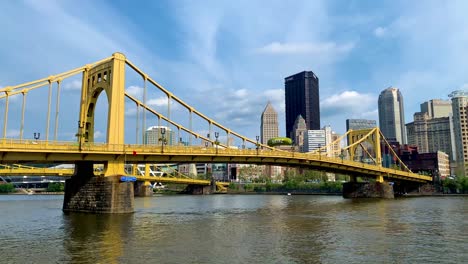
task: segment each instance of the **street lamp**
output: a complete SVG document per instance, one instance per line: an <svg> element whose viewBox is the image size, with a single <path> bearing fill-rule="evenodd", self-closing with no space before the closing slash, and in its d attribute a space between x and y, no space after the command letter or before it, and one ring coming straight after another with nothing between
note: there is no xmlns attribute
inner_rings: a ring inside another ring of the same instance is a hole
<svg viewBox="0 0 468 264"><path fill-rule="evenodd" d="M257 157L259 154L259 137L257 134L256 139L256 143Z"/></svg>
<svg viewBox="0 0 468 264"><path fill-rule="evenodd" d="M321 143L319 143L318 146L319 155L319 159L321 159Z"/></svg>
<svg viewBox="0 0 468 264"><path fill-rule="evenodd" d="M40 135L39 131L38 133L34 132L34 138L35 140L39 140L40 136Z"/></svg>
<svg viewBox="0 0 468 264"><path fill-rule="evenodd" d="M218 154L218 148L219 140L218 142L219 132L215 132L215 136L216 140L215 139L216 150L216 154Z"/></svg>
<svg viewBox="0 0 468 264"><path fill-rule="evenodd" d="M339 155L342 161L343 164L344 154L344 152L343 154L344 150L342 148L341 150L341 154Z"/></svg>
<svg viewBox="0 0 468 264"><path fill-rule="evenodd" d="M161 127L160 130L161 138L160 136L161 146L161 153L164 153L164 145L166 142L165 136L166 130L166 128L165 127Z"/></svg>
<svg viewBox="0 0 468 264"><path fill-rule="evenodd" d="M81 151L82 147L82 141L84 136L83 131L84 126L85 128L85 122L83 121L78 121L78 128L79 128L78 132L76 136L78 137L79 150Z"/></svg>

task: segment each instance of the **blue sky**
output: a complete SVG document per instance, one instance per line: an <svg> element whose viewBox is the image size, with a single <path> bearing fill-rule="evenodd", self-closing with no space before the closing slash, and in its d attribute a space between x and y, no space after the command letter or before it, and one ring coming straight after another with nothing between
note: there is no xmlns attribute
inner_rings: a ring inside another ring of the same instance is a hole
<svg viewBox="0 0 468 264"><path fill-rule="evenodd" d="M468 1L317 1L142 1L137 5L130 1L1 1L0 6L0 87L17 84L62 72L109 56L116 51L122 52L157 81L192 106L235 131L252 138L259 134L260 115L269 100L279 113L280 131L284 135L284 77L305 70L313 70L320 79L321 125L331 125L339 134L345 131L345 118L377 119L377 98L380 91L390 86L400 88L404 97L406 122L412 122L413 113L419 110L419 104L430 99L441 98L445 100L451 91L468 87ZM63 84L59 129L59 139L70 140L76 132L77 109L79 94L77 78ZM26 136L35 131L44 131L46 93L37 92L34 96L28 96ZM12 100L12 112L9 116L8 135L18 136L19 116L14 114L21 108L21 98ZM128 74L127 87L136 95L141 95L142 82L134 75ZM149 96L153 106L158 109L166 109L160 93L155 92ZM126 124L131 127L135 119L135 110L128 106ZM96 137L102 137L106 127L98 124ZM134 138L134 128L128 128L127 138ZM184 112L174 105L175 113ZM196 128L201 132L207 129L201 126ZM4 103L0 107L3 114Z"/></svg>

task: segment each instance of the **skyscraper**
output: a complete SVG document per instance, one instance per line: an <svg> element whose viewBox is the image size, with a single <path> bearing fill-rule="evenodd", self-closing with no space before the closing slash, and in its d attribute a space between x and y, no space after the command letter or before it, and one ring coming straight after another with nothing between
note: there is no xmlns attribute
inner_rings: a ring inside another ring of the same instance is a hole
<svg viewBox="0 0 468 264"><path fill-rule="evenodd" d="M429 118L448 117L452 112L452 105L450 101L446 100L437 99L433 99L423 103L420 105L421 111L421 112L425 113L424 112L428 114Z"/></svg>
<svg viewBox="0 0 468 264"><path fill-rule="evenodd" d="M268 140L275 137L278 137L279 132L278 131L278 115L274 108L273 107L270 102L268 102L261 116L261 143L263 144L267 144Z"/></svg>
<svg viewBox="0 0 468 264"><path fill-rule="evenodd" d="M407 124L406 123L407 137L408 144L417 145L419 153L434 153L438 151L442 151L449 155L451 160L454 160L455 154L455 147L452 143L453 134L452 113L452 105L450 101L435 99L420 104L421 108L421 112L414 113L414 121Z"/></svg>
<svg viewBox="0 0 468 264"><path fill-rule="evenodd" d="M404 116L403 98L398 88L390 87L381 92L378 99L379 125L380 129L387 140L392 141L397 141L401 144L406 144L405 121Z"/></svg>
<svg viewBox="0 0 468 264"><path fill-rule="evenodd" d="M303 151L303 147L304 137L307 130L304 118L300 115L298 115L294 123L290 138L293 140L293 144L298 147L298 150L302 152Z"/></svg>
<svg viewBox="0 0 468 264"><path fill-rule="evenodd" d="M467 139L468 133L467 129L468 125L468 92L464 91L454 91L449 95L452 99L453 122L454 138L454 144L456 147L456 157L453 159L457 160L457 166L459 171L463 171L464 175L468 175L467 171L468 167L467 165L468 161L468 137Z"/></svg>
<svg viewBox="0 0 468 264"><path fill-rule="evenodd" d="M165 144L168 145L176 145L176 134L169 128L165 126L151 126L145 131L144 142L145 145L156 145L161 144L161 139L165 139L166 140Z"/></svg>
<svg viewBox="0 0 468 264"><path fill-rule="evenodd" d="M286 126L286 136L293 138L291 134L295 120L300 114L305 120L307 130L320 130L320 119L319 96L319 78L311 71L304 71L285 78Z"/></svg>
<svg viewBox="0 0 468 264"><path fill-rule="evenodd" d="M359 119L346 119L346 129L348 132L351 128L353 130L368 129L377 127L376 122L375 120Z"/></svg>
<svg viewBox="0 0 468 264"><path fill-rule="evenodd" d="M303 151L306 152L310 152L312 151L320 148L326 146L326 137L325 130L309 130L305 133L304 140Z"/></svg>

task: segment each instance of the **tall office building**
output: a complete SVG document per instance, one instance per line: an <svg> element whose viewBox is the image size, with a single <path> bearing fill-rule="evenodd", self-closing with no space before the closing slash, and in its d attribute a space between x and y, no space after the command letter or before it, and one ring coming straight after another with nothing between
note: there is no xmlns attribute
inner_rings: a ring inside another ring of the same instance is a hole
<svg viewBox="0 0 468 264"><path fill-rule="evenodd" d="M320 118L319 95L319 78L311 71L304 71L285 78L286 126L286 136L293 138L291 134L295 120L300 115L304 117L307 130L320 130Z"/></svg>
<svg viewBox="0 0 468 264"><path fill-rule="evenodd" d="M459 171L463 171L465 176L468 175L467 171L468 167L467 165L468 163L468 92L464 91L455 91L450 94L452 104L453 120L454 140L454 144L456 147L456 154L457 166Z"/></svg>
<svg viewBox="0 0 468 264"><path fill-rule="evenodd" d="M346 129L348 132L351 128L353 130L357 130L373 128L377 127L376 120L360 119L347 119L346 122Z"/></svg>
<svg viewBox="0 0 468 264"><path fill-rule="evenodd" d="M341 142L337 142L332 145L331 155L329 156L333 157L338 157L340 156L342 147ZM331 139L333 143L341 137L341 135L334 132L332 132Z"/></svg>
<svg viewBox="0 0 468 264"><path fill-rule="evenodd" d="M401 144L406 144L405 121L404 116L403 98L398 88L390 87L381 92L379 96L378 101L379 123L380 129L387 140L392 141L397 141Z"/></svg>
<svg viewBox="0 0 468 264"><path fill-rule="evenodd" d="M279 134L278 129L278 115L274 108L273 107L270 102L268 102L261 116L261 143L263 144L267 144L268 140L272 138L278 137Z"/></svg>
<svg viewBox="0 0 468 264"><path fill-rule="evenodd" d="M304 118L300 115L298 115L294 123L293 128L291 132L291 136L290 136L293 141L293 144L298 147L298 149L301 153L303 150L304 136L307 130L306 124Z"/></svg>
<svg viewBox="0 0 468 264"><path fill-rule="evenodd" d="M326 145L326 137L325 130L307 130L304 137L304 143L303 148L304 152L310 152L314 150L318 149Z"/></svg>
<svg viewBox="0 0 468 264"><path fill-rule="evenodd" d="M150 126L145 132L144 140L144 144L155 145L161 144L161 140L163 137L166 141L166 145L176 145L176 134L169 128L165 126ZM162 132L164 129L164 135Z"/></svg>
<svg viewBox="0 0 468 264"><path fill-rule="evenodd" d="M406 125L408 144L413 145L417 145L420 153L434 153L438 151L442 151L449 155L451 160L455 160L455 147L452 143L453 134L452 113L452 106L450 101L447 101L434 99L421 104L421 112L414 113L414 121Z"/></svg>
<svg viewBox="0 0 468 264"><path fill-rule="evenodd" d="M428 114L429 118L448 117L452 112L452 105L450 101L449 100L433 99L423 103L420 105L421 111L421 112L426 113Z"/></svg>

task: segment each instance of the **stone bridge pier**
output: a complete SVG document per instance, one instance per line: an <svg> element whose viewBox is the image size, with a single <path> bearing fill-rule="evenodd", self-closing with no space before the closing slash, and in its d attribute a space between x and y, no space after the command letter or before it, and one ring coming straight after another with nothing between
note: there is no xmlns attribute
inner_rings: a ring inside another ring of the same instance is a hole
<svg viewBox="0 0 468 264"><path fill-rule="evenodd" d="M103 213L134 213L134 182L120 182L121 175L109 176L94 176L93 162L87 161L82 161L75 164L75 173L70 179L66 180L65 187L65 193L63 205L63 212L70 212Z"/></svg>

